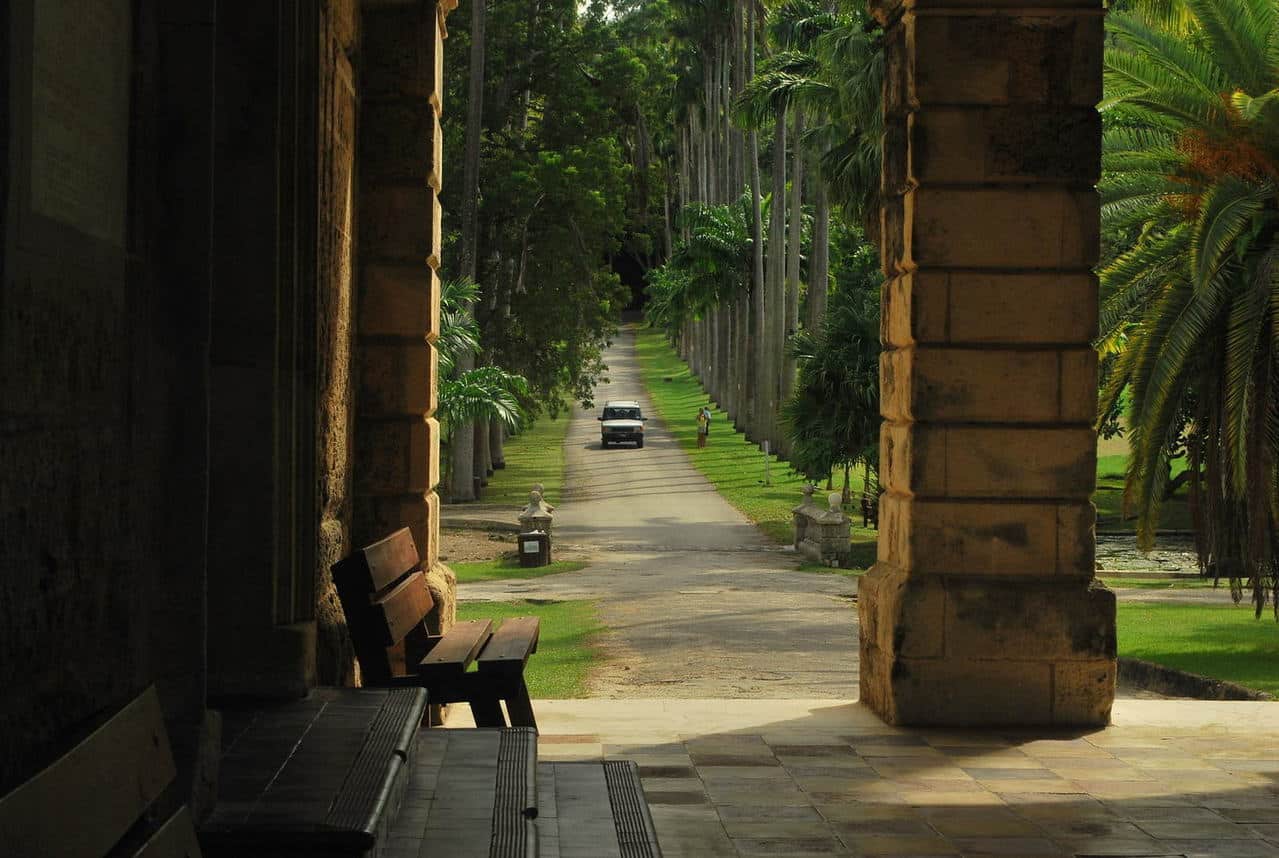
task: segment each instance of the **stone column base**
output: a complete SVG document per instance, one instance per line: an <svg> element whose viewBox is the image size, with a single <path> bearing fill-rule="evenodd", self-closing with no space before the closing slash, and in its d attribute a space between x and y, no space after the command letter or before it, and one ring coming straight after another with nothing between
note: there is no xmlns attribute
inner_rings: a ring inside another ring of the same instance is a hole
<svg viewBox="0 0 1279 858"><path fill-rule="evenodd" d="M1116 680L1115 596L1094 579L1061 576L997 577L914 575L880 562L859 583L860 651L860 699L889 724L917 726L1105 726L1109 721Z"/></svg>

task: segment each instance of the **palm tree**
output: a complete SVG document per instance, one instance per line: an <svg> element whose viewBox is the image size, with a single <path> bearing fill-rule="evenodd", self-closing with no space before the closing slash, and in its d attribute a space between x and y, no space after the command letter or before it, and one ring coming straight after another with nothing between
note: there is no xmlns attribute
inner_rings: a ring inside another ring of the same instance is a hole
<svg viewBox="0 0 1279 858"><path fill-rule="evenodd" d="M1279 543L1279 97L1279 10L1273 0L1156 0L1111 13L1108 25L1113 40L1105 59L1103 213L1108 233L1127 244L1102 270L1103 418L1127 408L1131 453L1126 483L1137 512L1140 546L1150 549L1174 450L1185 444L1201 564L1207 574L1228 578L1237 600L1247 584L1258 616L1269 599L1279 619L1275 590Z"/></svg>
<svg viewBox="0 0 1279 858"><path fill-rule="evenodd" d="M470 33L471 44L469 61L468 104L464 152L461 239L461 275L473 283L477 278L477 232L485 65L485 47L486 0L473 0ZM449 484L450 496L455 501L476 500L472 473L475 462L475 445L473 432L469 424L453 434L450 448L454 465ZM458 372L467 372L475 367L475 350L456 354ZM472 301L466 304L465 312L473 316Z"/></svg>
<svg viewBox="0 0 1279 858"><path fill-rule="evenodd" d="M753 258L753 244L750 225L752 199L745 195L735 203L728 205L691 204L679 217L680 232L688 239L679 242L667 263L649 274L648 292L650 299L645 308L646 318L651 325L664 329L674 339L692 321L698 320L717 307L726 306L746 291L750 283Z"/></svg>
<svg viewBox="0 0 1279 858"><path fill-rule="evenodd" d="M480 331L472 309L479 295L479 286L471 279L457 278L441 283L440 333L436 343L440 375L436 416L439 420L447 443L440 446L451 451L446 464L450 479L445 484L453 487L458 481L456 450L473 451L473 423L493 421L512 430L518 428L526 416L523 403L529 400L530 392L525 378L496 366L462 369L462 360L469 356L473 360L480 343ZM461 443L470 438L472 443Z"/></svg>
<svg viewBox="0 0 1279 858"><path fill-rule="evenodd" d="M876 277L856 288L845 288L833 294L830 308L818 331L802 331L792 340L791 347L799 368L796 390L782 408L791 443L790 465L813 481L829 477L835 467L844 467L846 489L848 467L861 463L869 470L878 468L879 408L879 293Z"/></svg>

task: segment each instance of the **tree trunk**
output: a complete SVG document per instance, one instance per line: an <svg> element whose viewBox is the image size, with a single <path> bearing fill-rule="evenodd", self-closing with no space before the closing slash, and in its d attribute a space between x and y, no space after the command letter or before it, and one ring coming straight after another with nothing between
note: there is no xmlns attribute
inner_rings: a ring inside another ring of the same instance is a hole
<svg viewBox="0 0 1279 858"><path fill-rule="evenodd" d="M811 256L808 313L808 328L816 332L824 321L829 291L829 234L831 211L828 189L818 163L814 163L813 169L814 221Z"/></svg>
<svg viewBox="0 0 1279 858"><path fill-rule="evenodd" d="M471 41L466 132L464 157L461 226L461 274L473 280L477 277L477 215L485 65L485 0L472 0ZM474 466L474 430L471 423L452 427L450 497L453 503L476 500L473 480ZM474 355L465 353L457 357L457 371L465 372L475 368Z"/></svg>
<svg viewBox="0 0 1279 858"><path fill-rule="evenodd" d="M802 226L802 193L804 177L804 160L801 142L804 129L804 119L802 109L796 106L794 113L793 160L793 170L789 208L789 230L786 271L786 343L799 329ZM788 349L784 349L781 396L783 402L790 398L795 388L796 364ZM789 452L790 445L788 439L780 447Z"/></svg>
<svg viewBox="0 0 1279 858"><path fill-rule="evenodd" d="M768 245L769 271L769 335L766 345L769 356L769 375L766 396L767 437L772 441L773 450L777 448L780 423L778 416L786 321L785 283L786 267L786 159L787 125L785 113L779 110L775 122L772 179L772 196Z"/></svg>
<svg viewBox="0 0 1279 858"><path fill-rule="evenodd" d="M749 134L749 161L752 202L752 231L753 253L752 288L752 354L754 358L754 372L750 395L751 403L748 436L754 442L762 441L765 433L766 395L768 371L768 347L766 306L767 291L764 256L764 238L762 218L762 184L759 157L758 131L751 130ZM753 77L755 69L755 3L748 0L748 74Z"/></svg>
<svg viewBox="0 0 1279 858"><path fill-rule="evenodd" d="M504 454L504 443L506 435L506 428L501 421L494 420L489 423L489 443L492 468L495 471L504 469L506 466Z"/></svg>

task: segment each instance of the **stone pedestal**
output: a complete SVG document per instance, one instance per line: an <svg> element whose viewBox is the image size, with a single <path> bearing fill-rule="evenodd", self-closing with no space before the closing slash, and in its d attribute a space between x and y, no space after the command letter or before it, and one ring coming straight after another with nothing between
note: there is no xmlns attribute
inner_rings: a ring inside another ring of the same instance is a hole
<svg viewBox="0 0 1279 858"><path fill-rule="evenodd" d="M883 319L881 479L879 562L860 584L861 700L891 723L961 725L1100 725L1108 721L1115 680L1114 595L1093 580L1096 376L1097 287L1091 271L1098 258L1100 124L1094 106L1101 97L1102 5L1094 0L1035 0L1012 7L996 2L958 7L944 0L884 0L872 8L886 28L883 257Z"/></svg>
<svg viewBox="0 0 1279 858"><path fill-rule="evenodd" d="M851 520L842 510L842 493L836 492L827 496L828 508L822 508L813 501L814 486L804 486L804 502L793 509L795 529L795 549L817 562L832 566L845 567L851 552Z"/></svg>

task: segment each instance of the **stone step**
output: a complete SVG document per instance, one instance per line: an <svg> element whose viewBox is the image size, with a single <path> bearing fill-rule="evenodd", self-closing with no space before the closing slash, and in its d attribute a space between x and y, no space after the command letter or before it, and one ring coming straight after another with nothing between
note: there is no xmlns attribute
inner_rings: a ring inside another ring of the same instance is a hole
<svg viewBox="0 0 1279 858"><path fill-rule="evenodd" d="M382 854L412 772L419 728L428 701L424 689L367 689L319 688L303 700L268 707L224 711L224 751L220 766L218 802L199 834L205 856L249 858L260 856L330 856L334 858L364 858Z"/></svg>
<svg viewBox="0 0 1279 858"><path fill-rule="evenodd" d="M535 731L531 728L469 729L435 729L422 731L417 738L417 756L399 814L391 831L385 858L417 858L422 854L467 858L535 858L538 854L538 833L534 820L539 813Z"/></svg>
<svg viewBox="0 0 1279 858"><path fill-rule="evenodd" d="M662 858L652 819L644 796L637 766L633 761L603 761L539 763L539 792L537 826L540 838L539 858Z"/></svg>

